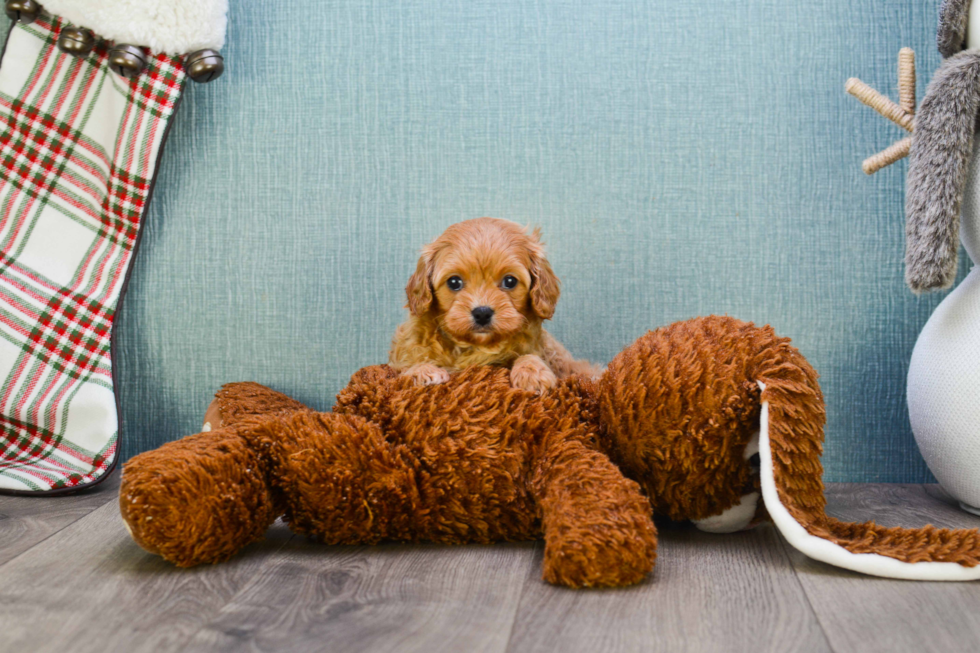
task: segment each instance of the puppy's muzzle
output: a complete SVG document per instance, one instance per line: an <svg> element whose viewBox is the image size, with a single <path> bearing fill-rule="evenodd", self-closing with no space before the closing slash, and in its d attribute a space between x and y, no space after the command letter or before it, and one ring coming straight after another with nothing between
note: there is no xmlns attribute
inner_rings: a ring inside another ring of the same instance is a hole
<svg viewBox="0 0 980 653"><path fill-rule="evenodd" d="M485 327L490 325L494 315L494 310L488 306L479 306L472 309L471 314L475 325L479 327Z"/></svg>

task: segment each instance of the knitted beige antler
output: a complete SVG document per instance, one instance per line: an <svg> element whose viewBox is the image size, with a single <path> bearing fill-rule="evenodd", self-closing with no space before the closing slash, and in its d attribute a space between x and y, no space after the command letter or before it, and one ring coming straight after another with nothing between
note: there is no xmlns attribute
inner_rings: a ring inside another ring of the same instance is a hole
<svg viewBox="0 0 980 653"><path fill-rule="evenodd" d="M915 83L916 79L914 50L902 47L898 55L899 100L897 104L857 78L850 78L845 85L845 91L910 133L913 131L916 100ZM864 172L870 175L908 155L912 137L907 137L896 142L884 150L866 159L861 166Z"/></svg>

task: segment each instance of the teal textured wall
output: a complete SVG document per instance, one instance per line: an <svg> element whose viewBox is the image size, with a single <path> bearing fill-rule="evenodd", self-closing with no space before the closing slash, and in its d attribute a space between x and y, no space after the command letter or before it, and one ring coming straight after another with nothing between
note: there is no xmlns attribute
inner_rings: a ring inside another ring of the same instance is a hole
<svg viewBox="0 0 980 653"><path fill-rule="evenodd" d="M551 329L575 354L605 361L647 329L692 316L717 312L772 325L795 343L821 373L830 413L824 457L827 481L924 481L929 477L909 431L903 381L916 335L941 297L915 298L902 284L904 162L868 178L860 171L860 160L901 137L898 129L843 93L844 81L853 74L894 97L898 48L911 45L919 55L919 95L939 61L933 39L938 1L799 0L681 3L664 0L293 1L274 11L262 3L233 2L226 49L228 73L214 84L189 87L173 129L118 328L118 357L125 456L195 431L212 392L223 382L256 379L324 410L355 368L385 360L391 332L403 316L404 287L419 248L452 222L485 214L541 225L565 290Z"/></svg>

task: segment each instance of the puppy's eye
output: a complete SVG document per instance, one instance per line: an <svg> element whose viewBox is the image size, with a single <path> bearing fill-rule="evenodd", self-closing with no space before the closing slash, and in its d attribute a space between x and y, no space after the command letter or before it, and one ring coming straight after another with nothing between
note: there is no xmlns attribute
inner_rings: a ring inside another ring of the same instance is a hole
<svg viewBox="0 0 980 653"><path fill-rule="evenodd" d="M449 289L453 291L458 291L462 289L464 284L462 278L457 275L455 275L446 280L446 284Z"/></svg>
<svg viewBox="0 0 980 653"><path fill-rule="evenodd" d="M518 283L518 279L512 275L506 275L501 282L501 287L506 290L511 290L517 287Z"/></svg>

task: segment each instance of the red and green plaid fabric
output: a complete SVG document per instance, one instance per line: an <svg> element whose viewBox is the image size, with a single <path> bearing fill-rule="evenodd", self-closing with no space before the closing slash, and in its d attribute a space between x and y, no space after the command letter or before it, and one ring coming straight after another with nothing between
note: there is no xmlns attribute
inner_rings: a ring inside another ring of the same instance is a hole
<svg viewBox="0 0 980 653"><path fill-rule="evenodd" d="M184 84L184 72L177 57L152 54L146 71L131 81L110 71L104 45L82 60L60 52L56 44L63 22L46 14L30 25L16 24L11 31L0 67L0 490L40 492L88 485L111 469L116 459L118 422L110 356L110 336L115 313L137 239L167 125L174 112Z"/></svg>

